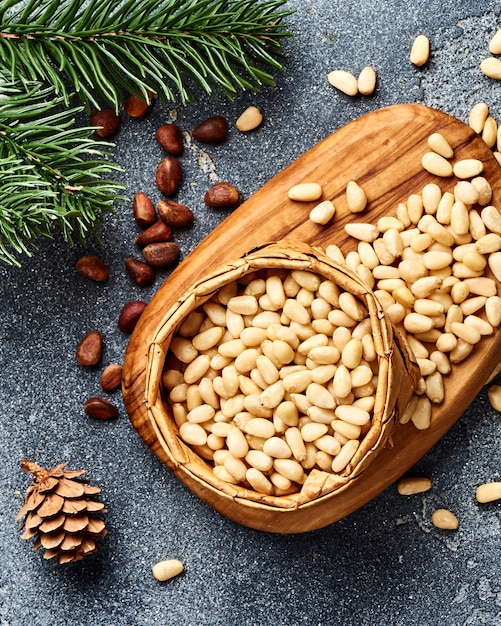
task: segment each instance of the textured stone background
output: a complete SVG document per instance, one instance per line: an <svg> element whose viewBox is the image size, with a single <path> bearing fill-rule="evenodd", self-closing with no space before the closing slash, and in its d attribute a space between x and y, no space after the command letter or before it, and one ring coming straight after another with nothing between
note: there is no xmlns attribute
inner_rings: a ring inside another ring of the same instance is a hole
<svg viewBox="0 0 501 626"><path fill-rule="evenodd" d="M88 250L102 256L112 271L107 285L90 284L73 269L83 249L41 244L40 252L20 269L0 267L0 437L2 453L0 468L0 626L93 625L97 626L204 625L275 626L306 625L501 625L500 504L478 506L474 496L477 484L500 479L501 420L482 391L451 431L413 469L433 479L433 489L422 496L400 498L394 485L357 512L330 527L304 535L282 536L253 531L226 520L196 498L157 460L130 425L119 396L120 418L109 424L87 419L81 408L86 398L99 392L99 368L88 372L75 363L74 350L85 331L101 328L106 344L103 362L121 361L128 339L115 326L119 310L129 299L148 299L155 289L139 290L124 273L123 259L137 253L133 241L136 231L129 203L104 220L101 245L91 242ZM201 146L188 139L182 159L185 176L178 198L194 209L197 225L176 236L184 257L227 213L208 210L201 199L213 180L231 180L247 198L272 176L322 138L363 113L394 103L421 102L466 120L470 109L479 99L488 103L495 118L501 122L501 86L480 74L479 63L487 54L488 42L501 23L498 3L491 0L349 0L292 0L287 4L298 11L288 20L296 38L286 43L287 72L277 77L277 86L256 94L243 94L231 103L221 96L202 97L192 106L174 109L179 125L187 132L208 115L220 113L233 122L249 103L261 107L267 120L258 132L244 136L233 130L224 146ZM62 567L42 559L19 535L14 518L30 479L18 467L25 455L48 467L68 459L71 468L86 468L93 482L101 486L109 512L106 517L109 536L99 544L99 552L79 563ZM113 156L123 167L128 196L143 190L158 200L153 173L163 153L154 140L154 130L173 114L157 103L146 120L124 120ZM331 89L325 78L330 69L341 68L356 72L369 63L378 71L378 90L373 97L352 99ZM415 69L407 60L413 37L422 32L430 37L433 55L427 68ZM186 573L162 585L151 576L151 565L170 556L182 559ZM454 511L460 519L460 530L452 534L433 528L429 519L434 508L444 506Z"/></svg>

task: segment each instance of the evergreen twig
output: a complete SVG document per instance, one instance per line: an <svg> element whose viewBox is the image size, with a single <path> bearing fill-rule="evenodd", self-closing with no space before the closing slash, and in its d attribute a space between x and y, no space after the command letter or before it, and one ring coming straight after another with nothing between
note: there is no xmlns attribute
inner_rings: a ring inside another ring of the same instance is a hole
<svg viewBox="0 0 501 626"><path fill-rule="evenodd" d="M281 9L286 0L105 0L90 0L86 3L76 0L4 0L0 9L0 60L13 79L18 77L52 84L68 105L70 91L75 91L86 107L100 105L100 100L118 110L123 99L122 91L146 95L150 92L156 93L165 101L174 101L179 97L183 105L192 99L192 88L196 85L208 94L215 86L231 98L240 90L257 90L261 85L275 83L269 69L283 70L281 39L291 36L282 26L283 19L292 12Z"/></svg>
<svg viewBox="0 0 501 626"><path fill-rule="evenodd" d="M92 136L94 128L76 126L74 117L81 111L82 107L70 109L63 107L63 97L54 95L52 87L42 88L39 83L26 84L3 81L0 73L0 260L8 264L21 265L16 257L20 254L31 255L40 236L52 239L55 226L61 230L64 240L71 245L77 240L85 241L89 233L95 230L101 211L112 209L124 187L121 183L103 178L120 168L108 159L108 143L96 141Z"/></svg>

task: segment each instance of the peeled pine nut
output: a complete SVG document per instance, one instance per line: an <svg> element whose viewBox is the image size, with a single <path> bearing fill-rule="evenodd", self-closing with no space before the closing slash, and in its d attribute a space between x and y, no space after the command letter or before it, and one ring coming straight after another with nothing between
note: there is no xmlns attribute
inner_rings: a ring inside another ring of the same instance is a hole
<svg viewBox="0 0 501 626"><path fill-rule="evenodd" d="M321 197L322 193L322 187L317 183L309 182L307 183L300 183L294 186L289 189L288 194L289 199L299 201L312 201L317 200Z"/></svg>
<svg viewBox="0 0 501 626"><path fill-rule="evenodd" d="M171 559L157 562L152 568L152 572L155 579L162 582L170 579L180 574L184 569L182 562L176 559Z"/></svg>
<svg viewBox="0 0 501 626"><path fill-rule="evenodd" d="M493 57L489 57L481 61L480 68L484 75L490 78L497 80L501 80L501 60L497 58Z"/></svg>
<svg viewBox="0 0 501 626"><path fill-rule="evenodd" d="M437 132L432 134L428 138L428 144L431 149L432 150L443 157L449 159L453 157L453 149L444 137L439 133Z"/></svg>
<svg viewBox="0 0 501 626"><path fill-rule="evenodd" d="M450 177L453 173L453 167L450 162L436 152L426 152L423 156L421 161L423 168L431 174L442 177Z"/></svg>
<svg viewBox="0 0 501 626"><path fill-rule="evenodd" d="M488 116L489 112L488 106L483 102L479 102L472 107L469 114L469 125L476 133L481 134L484 127L485 122Z"/></svg>
<svg viewBox="0 0 501 626"><path fill-rule="evenodd" d="M501 386L495 384L488 387L488 398L490 403L492 407L495 411L501 412Z"/></svg>
<svg viewBox="0 0 501 626"><path fill-rule="evenodd" d="M309 214L309 218L312 222L323 225L327 224L331 220L335 213L335 208L333 203L329 200L325 200L314 207Z"/></svg>
<svg viewBox="0 0 501 626"><path fill-rule="evenodd" d="M328 74L327 78L330 85L342 92L350 96L355 96L358 92L358 83L356 78L350 72L343 70L333 70Z"/></svg>
<svg viewBox="0 0 501 626"><path fill-rule="evenodd" d="M410 60L412 64L418 67L422 66L427 63L429 59L430 51L430 43L428 37L422 34L416 37L413 42L410 54Z"/></svg>
<svg viewBox="0 0 501 626"><path fill-rule="evenodd" d="M479 175L483 170L483 164L480 160L476 159L463 159L455 163L453 167L453 172L456 177L462 179L472 178Z"/></svg>
<svg viewBox="0 0 501 626"><path fill-rule="evenodd" d="M362 70L359 75L357 82L358 87L358 91L363 95L370 95L374 92L376 84L376 73L374 69L370 66L365 66Z"/></svg>
<svg viewBox="0 0 501 626"><path fill-rule="evenodd" d="M432 484L431 480L427 478L421 477L403 477L398 483L397 488L399 495L413 495L427 491L431 488Z"/></svg>
<svg viewBox="0 0 501 626"><path fill-rule="evenodd" d="M349 181L347 185L346 192L346 200L348 208L351 213L357 213L362 212L366 208L367 204L367 197L365 192L362 188L357 182L353 181Z"/></svg>
<svg viewBox="0 0 501 626"><path fill-rule="evenodd" d="M501 499L501 482L492 482L490 483L486 483L479 486L476 491L476 498L478 502L482 503L486 503L495 501Z"/></svg>
<svg viewBox="0 0 501 626"><path fill-rule="evenodd" d="M248 132L257 128L260 126L263 120L263 116L261 112L256 106L250 106L244 110L237 120L235 124L237 129L242 132Z"/></svg>
<svg viewBox="0 0 501 626"><path fill-rule="evenodd" d="M489 148L493 148L496 144L497 138L497 123L492 116L488 116L488 118L486 119L482 133L482 138Z"/></svg>
<svg viewBox="0 0 501 626"><path fill-rule="evenodd" d="M455 530L459 527L459 523L457 517L450 511L446 509L436 509L432 515L432 523L438 528L448 530Z"/></svg>

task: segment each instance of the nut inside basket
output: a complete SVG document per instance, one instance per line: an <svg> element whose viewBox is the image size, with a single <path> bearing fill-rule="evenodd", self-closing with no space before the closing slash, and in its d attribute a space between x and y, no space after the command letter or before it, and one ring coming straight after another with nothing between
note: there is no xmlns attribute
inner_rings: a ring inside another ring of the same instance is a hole
<svg viewBox="0 0 501 626"><path fill-rule="evenodd" d="M387 441L414 388L417 374L408 352L388 322L376 298L358 275L309 246L289 243L261 248L197 282L165 316L150 354L150 374L148 382L151 409L173 469L190 472L190 480L203 481L208 487L238 498L284 508L300 506L340 489L358 476Z"/></svg>

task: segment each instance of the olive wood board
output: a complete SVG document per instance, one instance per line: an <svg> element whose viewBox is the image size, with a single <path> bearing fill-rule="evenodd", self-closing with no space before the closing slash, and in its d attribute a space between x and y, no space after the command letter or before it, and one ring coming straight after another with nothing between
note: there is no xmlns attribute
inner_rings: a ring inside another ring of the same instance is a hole
<svg viewBox="0 0 501 626"><path fill-rule="evenodd" d="M437 177L426 172L421 165L422 155L429 150L426 141L432 132L441 132L454 150L453 162L466 158L480 159L484 165L484 175L493 187L492 205L499 201L501 169L488 146L470 127L450 115L419 104L400 104L374 111L354 120L321 141L274 177L238 207L205 238L175 269L155 293L131 336L124 360L123 397L132 423L142 438L161 460L167 464L167 458L149 417L145 393L147 356L152 337L163 315L193 283L222 265L264 244L284 240L297 240L324 248L335 243L346 253L356 248L357 242L346 234L343 227L348 222L376 222L380 216L395 215L398 204L414 193L420 193L426 183L438 183L443 191L451 191L458 179ZM397 425L392 435L392 445L384 448L362 475L315 508L298 508L292 513L288 509L281 522L280 513L257 507L255 514L235 514L212 502L211 494L185 477L178 477L200 497L222 513L247 526L273 532L294 533L317 529L343 518L371 500L405 473L442 437L463 413L479 392L500 360L501 333L497 330L491 337L484 337L467 359L453 368L453 372L445 377L445 402L434 406L430 428L418 430L411 424ZM292 201L288 197L289 187L301 182L318 182L323 190L323 199L331 199L337 209L333 220L325 226L315 224L307 218L315 202ZM351 214L347 207L345 197L346 184L355 179L368 195L368 206L362 214Z"/></svg>

